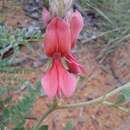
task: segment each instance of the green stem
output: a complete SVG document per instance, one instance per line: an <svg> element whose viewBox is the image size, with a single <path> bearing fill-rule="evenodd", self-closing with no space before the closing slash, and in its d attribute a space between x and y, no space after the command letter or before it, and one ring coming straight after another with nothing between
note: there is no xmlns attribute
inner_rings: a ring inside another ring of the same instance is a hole
<svg viewBox="0 0 130 130"><path fill-rule="evenodd" d="M127 113L130 113L130 110L124 107L115 105L115 104L108 101L103 101L102 104L112 107L118 108L120 110Z"/></svg>
<svg viewBox="0 0 130 130"><path fill-rule="evenodd" d="M37 123L33 128L33 130L39 130L39 128L41 124L47 116L55 110L56 110L57 104L57 103L55 99L52 105L48 110L48 111L44 113L38 121Z"/></svg>
<svg viewBox="0 0 130 130"><path fill-rule="evenodd" d="M118 88L113 90L110 92L109 92L106 94L90 101L84 102L73 104L62 105L58 105L56 100L54 100L53 105L49 108L47 112L43 114L41 118L39 119L37 123L34 127L33 130L39 130L39 128L42 122L49 114L58 109L63 109L76 108L80 107L93 105L101 103L106 105L109 106L113 106L123 111L128 113L129 112L130 112L128 109L121 106L114 106L114 104L105 100L109 99L108 98L122 91L122 90L130 87L130 82L126 84L121 87Z"/></svg>
<svg viewBox="0 0 130 130"><path fill-rule="evenodd" d="M121 87L118 88L113 90L110 92L109 92L106 94L97 98L90 101L84 102L74 104L60 105L62 106L59 105L57 109L61 109L76 108L86 106L94 105L98 103L101 103L110 97L122 91L122 90L130 87L130 82L126 84Z"/></svg>
<svg viewBox="0 0 130 130"><path fill-rule="evenodd" d="M103 97L99 97L90 101L78 103L72 104L60 105L62 106L59 105L57 109L64 109L73 108L77 108L85 106L88 106L100 103L103 101Z"/></svg>

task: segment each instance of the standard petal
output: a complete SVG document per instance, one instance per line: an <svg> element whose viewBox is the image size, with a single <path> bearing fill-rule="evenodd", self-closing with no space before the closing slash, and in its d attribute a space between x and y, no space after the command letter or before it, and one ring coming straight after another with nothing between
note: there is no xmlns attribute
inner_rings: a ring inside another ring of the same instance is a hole
<svg viewBox="0 0 130 130"><path fill-rule="evenodd" d="M71 47L71 38L70 29L68 23L64 21L65 20L58 18L60 17L56 17L54 18L53 18L51 22L48 25L46 31L46 33L44 41L44 47L45 51L48 56L52 56L55 52L57 53L61 53L61 55L65 55L70 51Z"/></svg>
<svg viewBox="0 0 130 130"><path fill-rule="evenodd" d="M59 18L57 21L57 32L58 42L59 52L62 52L62 55L64 55L68 54L71 48L71 34L69 25L66 21L65 23L65 20Z"/></svg>
<svg viewBox="0 0 130 130"><path fill-rule="evenodd" d="M71 47L73 48L75 46L77 38L78 38L79 34L81 31L84 25L83 17L81 16L80 12L76 10L72 15L70 19L70 23L71 33L71 39L72 43Z"/></svg>
<svg viewBox="0 0 130 130"><path fill-rule="evenodd" d="M53 65L42 78L41 81L42 86L45 92L49 98L54 98L52 97L56 96L57 91L58 87L58 80L56 79L58 79L57 75L58 77L57 73L57 69L55 64L53 64Z"/></svg>
<svg viewBox="0 0 130 130"><path fill-rule="evenodd" d="M57 27L56 26L57 22L57 18L53 18L49 24L48 24L45 35L44 44L44 48L45 52L48 56L52 56L54 52L56 52L58 40L56 33Z"/></svg>

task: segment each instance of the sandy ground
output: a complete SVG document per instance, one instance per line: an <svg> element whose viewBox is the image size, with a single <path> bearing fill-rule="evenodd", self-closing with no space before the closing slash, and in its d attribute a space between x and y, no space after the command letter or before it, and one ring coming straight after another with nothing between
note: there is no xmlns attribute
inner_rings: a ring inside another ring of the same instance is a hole
<svg viewBox="0 0 130 130"><path fill-rule="evenodd" d="M101 49L97 47L98 42L97 40L97 44L87 44L83 46L79 49L79 61L85 65L86 69L86 73L82 79L78 83L76 92L74 94L71 98L63 98L59 100L63 103L73 103L82 101L86 101L97 97L111 90L116 86L119 86L124 83L130 81L130 43L118 49L107 59L101 64L95 59L99 53ZM54 112L50 115L48 117L43 124L49 124L49 130L63 130L65 126L68 121L72 121L74 126L73 130L130 130L130 122L129 115L114 108L109 108L105 106L101 105L96 106L82 107L82 108L66 110L59 110ZM1 20L7 23L8 26L17 27L18 23L23 24L30 20L24 13L19 6L13 6L13 2L9 1L5 8L0 13L0 20ZM33 110L33 114L38 118L42 113L46 111L50 102L47 97L38 97L34 105ZM44 65L34 70L35 71L28 74L18 75L24 77L33 83L36 79L40 79L40 76L45 72L45 67ZM20 57L24 53L27 57L30 50L24 48L18 56ZM37 62L38 55L33 52L31 53L31 57L35 57L34 58L33 62ZM29 119L26 123L26 127L30 127L35 122ZM41 51L42 46L40 41L39 43L35 43L35 46L38 46L39 49L36 51ZM29 61L24 67L32 65ZM0 77L6 76L7 75L1 72Z"/></svg>

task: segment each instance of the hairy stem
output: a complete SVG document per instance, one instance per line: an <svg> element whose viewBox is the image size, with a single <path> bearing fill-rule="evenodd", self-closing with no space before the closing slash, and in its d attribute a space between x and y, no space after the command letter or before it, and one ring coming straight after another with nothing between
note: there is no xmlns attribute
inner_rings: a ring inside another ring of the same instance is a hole
<svg viewBox="0 0 130 130"><path fill-rule="evenodd" d="M123 86L113 90L110 92L109 92L106 94L97 98L90 101L83 102L74 104L60 105L59 105L57 109L61 109L74 108L81 107L85 106L94 105L98 103L101 103L110 97L122 91L122 90L130 87L130 83L128 83L124 85Z"/></svg>
<svg viewBox="0 0 130 130"><path fill-rule="evenodd" d="M33 130L39 130L41 124L44 120L44 118L45 120L47 116L55 110L56 110L57 104L56 100L55 99L52 105L48 110L48 111L45 112L38 121L37 123L33 128Z"/></svg>
<svg viewBox="0 0 130 130"><path fill-rule="evenodd" d="M118 108L120 110L127 113L130 113L130 110L126 108L121 106L117 106L113 103L108 101L103 101L102 104L112 107Z"/></svg>
<svg viewBox="0 0 130 130"><path fill-rule="evenodd" d="M111 91L104 95L90 101L83 102L74 104L60 105L58 105L56 100L55 99L52 105L48 110L46 113L44 113L38 121L36 125L34 126L33 130L39 130L39 128L44 119L51 113L56 110L61 109L77 108L85 106L88 106L98 104L100 103L108 106L115 107L122 111L129 113L130 111L129 109L128 111L128 109L121 106L114 106L114 104L105 100L109 99L108 98L122 91L122 90L130 87L130 83L128 83L126 84L121 87L115 89Z"/></svg>

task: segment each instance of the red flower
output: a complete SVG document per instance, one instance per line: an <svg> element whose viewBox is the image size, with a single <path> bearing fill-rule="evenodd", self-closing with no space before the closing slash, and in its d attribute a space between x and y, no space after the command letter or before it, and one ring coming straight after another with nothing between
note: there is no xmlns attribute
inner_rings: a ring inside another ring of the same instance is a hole
<svg viewBox="0 0 130 130"><path fill-rule="evenodd" d="M76 11L72 13L70 12L68 13L67 20L68 20L70 24L71 36L71 48L74 48L79 35L84 25L83 18L80 13L81 12ZM67 63L69 68L69 72L76 74L81 74L85 72L83 65L79 64L77 61L76 57L73 55L71 54L73 53L69 53L66 57Z"/></svg>
<svg viewBox="0 0 130 130"><path fill-rule="evenodd" d="M48 55L46 56L54 57L52 56L56 53L60 53L62 57L63 56L64 56L70 52L71 46L71 36L70 31L69 24L65 22L66 21L58 17L54 17L48 25L46 31L44 43L44 47L45 53Z"/></svg>
<svg viewBox="0 0 130 130"><path fill-rule="evenodd" d="M77 60L74 55L70 54L66 56L66 60L68 65L69 71L70 72L76 74L81 74L85 73L85 71L84 66L78 63Z"/></svg>
<svg viewBox="0 0 130 130"><path fill-rule="evenodd" d="M43 87L45 91L49 98L53 98L55 96L61 96L63 94L68 97L69 96L71 96L74 91L76 87L76 80L75 76L67 71L64 67L59 59L54 59L51 67L43 77L41 81Z"/></svg>
<svg viewBox="0 0 130 130"><path fill-rule="evenodd" d="M45 34L44 45L44 50L47 56L51 57L52 59L52 65L51 67L42 78L41 82L46 94L51 98L55 96L60 96L63 94L66 96L71 96L75 89L76 83L76 79L74 75L74 74L78 74L82 72L84 70L83 69L82 65L78 64L76 59L71 53L71 47L72 49L75 45L77 39L80 32L83 27L83 19L79 12L78 11L74 11L71 16L67 17L69 19L62 19L59 17L53 17L49 23L48 23ZM70 70L66 70L64 66L61 61L61 57L63 60L63 58L67 61L67 65L69 69ZM46 15L47 17L48 19L48 15Z"/></svg>
<svg viewBox="0 0 130 130"><path fill-rule="evenodd" d="M80 13L80 12L76 10L76 11L72 13L69 17L70 26L71 34L71 46L72 48L75 47L76 42L82 29L84 25L83 18Z"/></svg>

